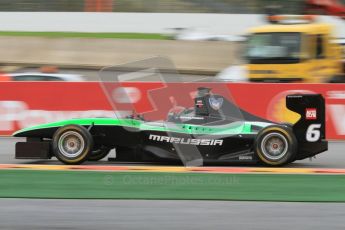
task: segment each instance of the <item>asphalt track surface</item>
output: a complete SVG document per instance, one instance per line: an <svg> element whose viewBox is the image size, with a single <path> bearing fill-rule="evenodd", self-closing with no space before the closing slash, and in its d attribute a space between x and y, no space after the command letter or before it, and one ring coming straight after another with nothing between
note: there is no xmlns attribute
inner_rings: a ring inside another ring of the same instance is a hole
<svg viewBox="0 0 345 230"><path fill-rule="evenodd" d="M285 167L308 168L345 168L345 142L329 142L329 150L316 156L316 158L308 159L297 161ZM62 164L54 158L50 160L20 160L14 158L15 144L18 141L22 141L26 139L4 137L0 139L0 164ZM101 165L105 164L107 165L116 163L103 160L99 162L87 162L84 164L94 164Z"/></svg>
<svg viewBox="0 0 345 230"><path fill-rule="evenodd" d="M33 199L0 199L0 230L46 230L50 229L77 230L114 229L118 230L145 229L182 229L186 230L215 229L222 229L226 230L233 229L270 230L283 229L281 230L301 229L305 230L344 229L345 223L344 217L345 209L345 203L309 203L287 202L253 202L213 201L186 201L138 200L88 200L78 199L74 200ZM345 142L330 142L328 151L319 155L314 159L297 161L285 167L306 168L345 168ZM17 138L0 138L0 164L62 164L55 159L46 161L42 160L14 160L14 143L21 140ZM88 76L86 80L98 80L95 72L91 71L83 75L94 74ZM85 164L111 165L115 163L104 161L97 162L86 162Z"/></svg>
<svg viewBox="0 0 345 230"><path fill-rule="evenodd" d="M61 199L57 200L51 199L0 199L0 229L9 230L39 230L54 229L75 230L114 229L118 230L123 229L183 229L187 230L214 229L243 229L260 230L281 229L285 230L296 229L316 230L333 229L344 229L345 221L343 217L345 212L345 203L315 203L283 202L248 202L218 201L188 201L138 200L67 200ZM322 168L345 168L345 143L337 142L330 142L329 151L321 154L316 159L299 161L285 167ZM43 161L33 160L14 160L14 150L15 142L22 140L18 138L0 138L0 164L62 164L56 160ZM105 161L95 163L100 165L107 164L115 164Z"/></svg>
<svg viewBox="0 0 345 230"><path fill-rule="evenodd" d="M129 230L134 229L178 229L189 230L212 229L243 229L258 230L295 229L316 230L333 229L331 230L344 229L345 222L343 217L345 209L345 204L315 203L245 202L217 201L160 201L138 200L74 200L0 199L0 229L9 230L15 229L21 230L74 229L90 230L101 229Z"/></svg>

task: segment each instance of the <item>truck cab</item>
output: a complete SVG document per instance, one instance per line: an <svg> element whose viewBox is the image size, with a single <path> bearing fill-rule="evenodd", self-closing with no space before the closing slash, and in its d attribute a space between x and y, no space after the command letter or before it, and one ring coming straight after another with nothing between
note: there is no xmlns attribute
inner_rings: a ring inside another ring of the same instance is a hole
<svg viewBox="0 0 345 230"><path fill-rule="evenodd" d="M270 24L251 29L248 41L247 49L245 54L250 81L281 82L330 82L336 76L342 73L342 54L341 46L334 42L333 33L333 27L328 24L313 22L313 17L308 15L302 16L275 16L269 16Z"/></svg>

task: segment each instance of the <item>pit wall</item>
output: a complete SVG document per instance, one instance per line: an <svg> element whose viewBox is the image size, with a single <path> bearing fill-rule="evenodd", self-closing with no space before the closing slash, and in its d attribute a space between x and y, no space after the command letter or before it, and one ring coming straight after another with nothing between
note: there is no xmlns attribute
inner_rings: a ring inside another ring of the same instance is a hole
<svg viewBox="0 0 345 230"><path fill-rule="evenodd" d="M145 118L151 120L165 120L168 112L174 107L172 101L176 101L175 106L189 107L193 105L192 99L196 92L196 88L201 86L213 88L214 93L222 95L234 101L243 109L258 116L274 121L291 121L291 113L285 109L285 98L286 94L303 93L320 93L326 98L326 127L327 139L338 140L345 140L345 84L258 84L236 83L229 84L221 83L166 83L152 82L140 83L130 82L119 84L112 83L103 88L99 82L0 82L0 135L10 135L15 131L32 125L79 117L114 117L116 112L117 116L129 114L133 111L144 114Z"/></svg>

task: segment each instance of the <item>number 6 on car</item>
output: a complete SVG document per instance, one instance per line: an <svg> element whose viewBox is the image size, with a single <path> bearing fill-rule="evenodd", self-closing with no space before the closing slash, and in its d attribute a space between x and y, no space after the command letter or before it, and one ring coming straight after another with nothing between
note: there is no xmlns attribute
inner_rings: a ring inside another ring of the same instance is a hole
<svg viewBox="0 0 345 230"><path fill-rule="evenodd" d="M322 124L311 124L308 128L306 132L306 140L310 142L316 142L320 139L321 135L320 131L321 125Z"/></svg>

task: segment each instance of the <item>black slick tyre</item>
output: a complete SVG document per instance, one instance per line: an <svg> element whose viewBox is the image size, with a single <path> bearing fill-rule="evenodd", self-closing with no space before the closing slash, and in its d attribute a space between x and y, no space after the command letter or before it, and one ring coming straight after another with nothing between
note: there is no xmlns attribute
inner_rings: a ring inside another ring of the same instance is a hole
<svg viewBox="0 0 345 230"><path fill-rule="evenodd" d="M284 126L276 125L272 125L262 129L258 134L255 141L254 146L254 151L261 163L268 166L280 166L292 162L297 152L297 141L295 136L293 133L291 128Z"/></svg>
<svg viewBox="0 0 345 230"><path fill-rule="evenodd" d="M53 152L57 159L66 164L80 164L87 160L93 148L93 139L90 133L85 127L77 125L67 125L58 129L54 134L52 142L52 146Z"/></svg>

